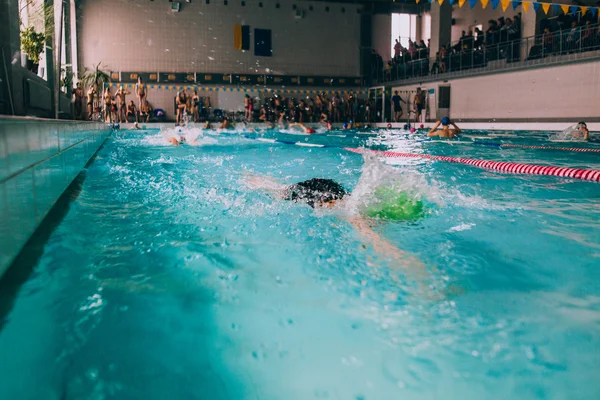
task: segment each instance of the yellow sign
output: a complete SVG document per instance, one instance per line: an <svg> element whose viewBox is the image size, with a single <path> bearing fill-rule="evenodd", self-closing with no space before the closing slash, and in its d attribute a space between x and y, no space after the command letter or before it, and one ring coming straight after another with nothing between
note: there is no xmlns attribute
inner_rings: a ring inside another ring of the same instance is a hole
<svg viewBox="0 0 600 400"><path fill-rule="evenodd" d="M135 80L138 78L138 74L136 73L132 73L134 74L130 74L130 79Z"/></svg>
<svg viewBox="0 0 600 400"><path fill-rule="evenodd" d="M169 74L167 78L168 80L173 81L171 80L176 80L176 76L173 74Z"/></svg>
<svg viewBox="0 0 600 400"><path fill-rule="evenodd" d="M157 78L157 74L150 74L149 77L150 80L156 80Z"/></svg>

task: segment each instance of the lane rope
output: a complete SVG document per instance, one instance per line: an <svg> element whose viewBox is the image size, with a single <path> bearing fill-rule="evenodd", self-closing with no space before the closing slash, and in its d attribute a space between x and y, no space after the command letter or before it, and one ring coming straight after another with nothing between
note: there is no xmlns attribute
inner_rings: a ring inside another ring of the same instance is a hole
<svg viewBox="0 0 600 400"><path fill-rule="evenodd" d="M572 168L507 162L502 162L486 160L424 154L408 153L404 153L389 151L382 151L352 148L343 148L345 150L356 153L370 153L381 156L391 158L420 158L446 162L463 164L485 169L509 173L521 174L553 176L585 180L596 182L600 182L600 170Z"/></svg>
<svg viewBox="0 0 600 400"><path fill-rule="evenodd" d="M443 156L427 154L409 153L405 153L390 151L382 151L366 149L332 146L317 144L310 145L304 142L294 142L275 139L257 138L245 134L245 138L271 143L279 143L291 145L310 147L329 148L340 148L347 151L360 154L369 153L389 158L419 158L468 165L484 169L492 170L507 173L552 176L577 179L595 182L600 182L600 170L552 166L495 161L457 157Z"/></svg>
<svg viewBox="0 0 600 400"><path fill-rule="evenodd" d="M518 144L504 143L484 142L475 140L477 141L472 142L475 144L494 147L506 147L517 148L532 149L551 150L564 151L581 152L600 153L600 148L566 147L560 147L537 145L522 145Z"/></svg>

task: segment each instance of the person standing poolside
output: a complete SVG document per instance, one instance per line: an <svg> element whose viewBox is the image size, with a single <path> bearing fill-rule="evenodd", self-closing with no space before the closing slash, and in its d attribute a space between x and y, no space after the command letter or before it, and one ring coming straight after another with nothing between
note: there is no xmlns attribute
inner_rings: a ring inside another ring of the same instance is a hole
<svg viewBox="0 0 600 400"><path fill-rule="evenodd" d="M194 93L192 97L191 110L192 115L194 123L195 122L199 122L200 118L199 113L200 102L200 98L198 95L198 90L194 88Z"/></svg>
<svg viewBox="0 0 600 400"><path fill-rule="evenodd" d="M127 122L127 118L126 111L127 113L126 99L126 95L131 93L124 89L123 85L121 85L115 95L116 100L117 104L118 118L120 123L124 123Z"/></svg>
<svg viewBox="0 0 600 400"><path fill-rule="evenodd" d="M74 119L80 119L82 118L83 106L82 108L83 98L83 91L81 87L81 83L78 82L75 87L73 91L74 116Z"/></svg>
<svg viewBox="0 0 600 400"><path fill-rule="evenodd" d="M147 88L140 77L138 77L138 80L135 89L135 93L139 101L139 106L141 110L142 104L143 102L147 100Z"/></svg>
<svg viewBox="0 0 600 400"><path fill-rule="evenodd" d="M439 120L429 132L427 136L430 137L438 136L441 138L453 138L462 131L460 129L454 122L451 121L449 117L444 117L440 121ZM440 125L442 125L442 129L438 129ZM453 129L449 128L453 125Z"/></svg>
<svg viewBox="0 0 600 400"><path fill-rule="evenodd" d="M87 102L86 107L87 105L88 120L92 120L94 112L94 96L96 95L96 91L93 85L88 89L87 94Z"/></svg>
<svg viewBox="0 0 600 400"><path fill-rule="evenodd" d="M400 102L405 102L403 103L407 104L398 94L398 90L394 91L394 96L391 97L392 103L394 120L395 122L399 122L401 117L402 117L403 113Z"/></svg>
<svg viewBox="0 0 600 400"><path fill-rule="evenodd" d="M178 92L176 96L176 121L179 125L183 120L183 116L188 113L187 112L187 96L184 89L183 91Z"/></svg>
<svg viewBox="0 0 600 400"><path fill-rule="evenodd" d="M416 110L415 119L415 123L417 122L421 122L422 114L423 111L425 106L425 92L420 89L422 88L417 88L417 91L414 99L415 103L415 112Z"/></svg>
<svg viewBox="0 0 600 400"><path fill-rule="evenodd" d="M112 115L113 101L111 92L109 87L106 87L103 95L104 111L104 118L105 122L113 123L112 122Z"/></svg>

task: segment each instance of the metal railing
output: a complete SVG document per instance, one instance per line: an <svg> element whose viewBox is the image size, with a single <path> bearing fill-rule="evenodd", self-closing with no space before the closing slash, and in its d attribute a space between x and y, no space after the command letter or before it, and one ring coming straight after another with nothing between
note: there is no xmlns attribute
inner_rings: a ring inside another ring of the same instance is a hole
<svg viewBox="0 0 600 400"><path fill-rule="evenodd" d="M580 55L586 52L600 50L600 37L599 24L579 26L575 28L546 33L530 37L513 40L497 41L497 36L493 37L469 38L446 45L445 50L439 57L434 57L425 56L421 53L414 56L407 55L401 58L394 60L390 66L376 67L372 77L373 81L378 83L413 79L415 78L444 76L445 74L461 72L461 75L468 75L469 71L477 69L477 72L507 69L534 64L541 65L555 63L557 56Z"/></svg>

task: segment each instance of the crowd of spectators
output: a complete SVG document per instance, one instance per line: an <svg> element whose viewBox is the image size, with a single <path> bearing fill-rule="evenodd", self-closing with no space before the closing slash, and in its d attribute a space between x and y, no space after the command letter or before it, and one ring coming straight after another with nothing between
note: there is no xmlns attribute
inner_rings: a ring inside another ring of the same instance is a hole
<svg viewBox="0 0 600 400"><path fill-rule="evenodd" d="M264 100L264 104L257 109L252 105L254 100L248 96L244 101L245 107L251 107L254 111L245 115L248 122L260 122L281 123L285 122L300 123L324 123L329 122L333 123L344 122L374 122L377 114L374 100L366 100L358 98L355 94L347 92L342 95L338 94L326 95L325 93L319 94L314 97L294 98L287 98L275 94L271 97Z"/></svg>
<svg viewBox="0 0 600 400"><path fill-rule="evenodd" d="M527 55L527 59L537 59L552 55L559 55L600 49L600 33L597 23L589 13L582 17L562 14L555 18L545 19L540 22L540 29L542 33L534 38L522 39L521 14L511 17L502 17L497 20L489 20L485 31L476 27L468 31L463 31L458 42L442 46L436 54L430 54L429 43L409 41L407 49L396 38L394 48L394 57L386 64L380 55L373 51L371 58L372 84L482 67L486 67L490 61L505 60L509 63L520 61L523 55Z"/></svg>

